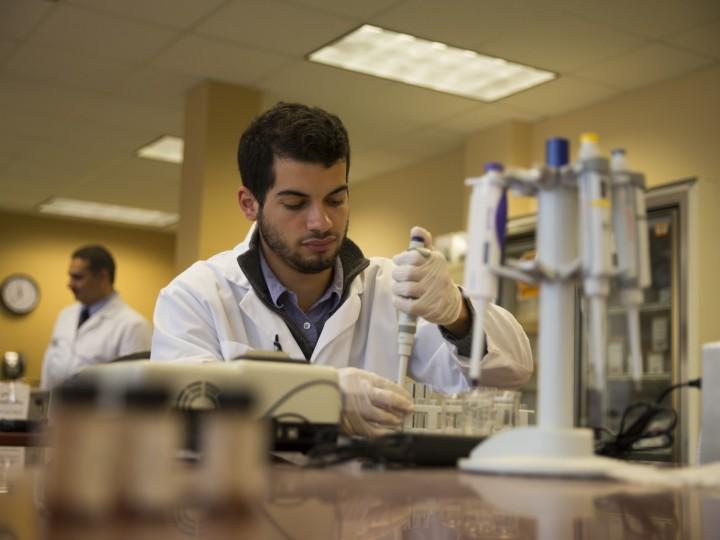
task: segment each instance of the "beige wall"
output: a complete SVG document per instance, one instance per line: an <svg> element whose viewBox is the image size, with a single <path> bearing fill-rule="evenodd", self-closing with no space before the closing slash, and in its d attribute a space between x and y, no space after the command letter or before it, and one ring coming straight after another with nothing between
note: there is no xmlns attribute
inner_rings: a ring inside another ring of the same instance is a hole
<svg viewBox="0 0 720 540"><path fill-rule="evenodd" d="M0 350L22 350L28 362L27 380L39 380L43 355L59 310L75 300L67 287L67 271L71 253L79 246L90 243L102 243L113 253L117 264L116 288L127 302L150 321L158 291L174 276L174 234L40 217L0 212L0 245L2 249L0 260L0 281L13 272L30 274L40 284L41 300L36 310L25 316L14 316L0 308Z"/></svg>
<svg viewBox="0 0 720 540"><path fill-rule="evenodd" d="M458 205L463 198L464 186L463 153L459 150L450 154L421 163L399 171L384 174L370 180L355 183L350 186L351 211L349 236L362 248L366 256L390 256L405 249L409 241L409 233L412 226L421 225L436 235L458 230L464 227L465 218L458 209Z"/></svg>

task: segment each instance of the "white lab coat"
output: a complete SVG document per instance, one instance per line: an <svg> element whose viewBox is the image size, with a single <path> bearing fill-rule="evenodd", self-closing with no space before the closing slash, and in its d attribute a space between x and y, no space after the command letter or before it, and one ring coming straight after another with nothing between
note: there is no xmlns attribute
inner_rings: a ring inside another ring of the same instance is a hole
<svg viewBox="0 0 720 540"><path fill-rule="evenodd" d="M239 266L237 257L248 249L251 231L245 241L234 248L192 265L160 292L155 309L151 359L171 360L206 357L216 359L231 360L253 349L272 350L276 334L284 352L295 358L305 358L283 319L263 304ZM396 380L398 367L397 343L398 319L391 292L393 263L390 259L372 258L369 266L352 281L346 300L326 322L310 359L311 363L340 367L351 366L371 371L392 380ZM533 363L529 341L521 326L508 311L494 305L489 308L485 321L488 353L483 360L481 382L487 386L517 387L526 382L532 373ZM416 339L409 365L410 376L419 381L433 384L436 389L446 392L456 392L468 389L468 358L458 356L456 347L443 338L436 325L419 320Z"/></svg>
<svg viewBox="0 0 720 540"><path fill-rule="evenodd" d="M109 361L128 354L149 350L152 332L149 323L138 313L130 307L116 293L78 329L77 326L82 305L78 303L68 306L61 311L56 321L51 341L44 356L41 384L43 389L50 389L72 376L85 366Z"/></svg>

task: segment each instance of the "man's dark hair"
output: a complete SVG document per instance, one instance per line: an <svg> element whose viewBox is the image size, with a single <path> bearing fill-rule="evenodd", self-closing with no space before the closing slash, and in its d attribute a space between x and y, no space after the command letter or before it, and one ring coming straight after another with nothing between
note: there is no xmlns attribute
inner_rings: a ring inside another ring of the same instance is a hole
<svg viewBox="0 0 720 540"><path fill-rule="evenodd" d="M100 245L87 245L79 248L72 253L72 258L79 258L87 261L89 270L97 275L101 270L106 269L111 283L114 284L115 274L115 262L111 254L107 249Z"/></svg>
<svg viewBox="0 0 720 540"><path fill-rule="evenodd" d="M275 178L273 166L274 158L288 158L307 163L319 163L328 168L341 160L345 160L347 173L350 166L350 146L347 132L341 120L336 116L321 109L300 104L281 102L256 118L242 135L239 142L237 159L242 182L250 191L262 206L268 190L275 184Z"/></svg>

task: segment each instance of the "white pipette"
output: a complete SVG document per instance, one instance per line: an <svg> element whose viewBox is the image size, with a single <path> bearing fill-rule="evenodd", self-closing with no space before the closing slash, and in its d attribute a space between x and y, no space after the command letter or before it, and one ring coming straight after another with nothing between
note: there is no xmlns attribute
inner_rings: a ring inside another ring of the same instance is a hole
<svg viewBox="0 0 720 540"><path fill-rule="evenodd" d="M612 269L611 250L611 204L607 173L607 160L600 156L597 141L597 135L593 133L584 133L581 137L580 154L579 154L581 170L578 182L580 201L581 239L581 254L584 291L590 305L589 355L594 376L593 387L598 390L603 390L605 385L605 367L607 343L607 305Z"/></svg>
<svg viewBox="0 0 720 540"><path fill-rule="evenodd" d="M647 219L644 179L642 175L630 173L624 149L612 150L611 166L613 185L613 227L617 245L618 266L620 285L620 300L626 311L628 327L628 338L631 354L631 373L637 389L640 385L643 373L639 313L639 307L643 302L643 289L650 285L650 276Z"/></svg>
<svg viewBox="0 0 720 540"><path fill-rule="evenodd" d="M397 382L400 386L404 386L405 378L407 371L408 361L411 354L415 338L417 322L416 317L400 311L399 317L398 332L398 354L399 360ZM425 247L424 238L421 236L411 236L408 250L423 248Z"/></svg>
<svg viewBox="0 0 720 540"><path fill-rule="evenodd" d="M493 271L500 263L505 234L507 207L506 191L502 175L503 168L500 163L490 162L485 165L485 174L480 177L469 178L464 182L473 188L470 201L468 227L468 249L465 262L465 280L464 284L465 294L476 303L476 311L474 316L472 345L470 363L470 378L473 385L477 387L480 375L481 361L485 345L484 321L487 306L497 298L498 278Z"/></svg>

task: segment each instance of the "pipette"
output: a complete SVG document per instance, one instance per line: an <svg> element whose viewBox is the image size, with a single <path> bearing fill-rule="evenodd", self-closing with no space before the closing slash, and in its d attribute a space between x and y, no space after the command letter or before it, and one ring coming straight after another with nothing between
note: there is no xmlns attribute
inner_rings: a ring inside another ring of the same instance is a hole
<svg viewBox="0 0 720 540"><path fill-rule="evenodd" d="M407 371L408 361L411 354L415 338L417 318L401 311L399 315L398 334L398 354L399 358L397 382L400 386L404 386L405 378ZM411 236L408 250L418 249L426 247L422 236Z"/></svg>
<svg viewBox="0 0 720 540"><path fill-rule="evenodd" d="M612 151L611 166L613 185L613 228L617 244L618 269L620 285L620 300L626 311L628 327L628 338L631 354L631 373L637 389L640 385L643 372L639 315L639 307L643 302L643 289L650 285L650 276L648 238L644 176L630 173L624 149L616 149Z"/></svg>
<svg viewBox="0 0 720 540"><path fill-rule="evenodd" d="M580 155L580 173L578 183L580 199L581 237L581 255L584 291L590 306L590 321L589 344L590 364L593 369L593 387L599 391L605 388L605 372L607 328L607 301L612 264L610 252L610 238L611 224L610 219L611 203L609 198L608 171L607 159L600 157L597 134L585 133L581 136Z"/></svg>
<svg viewBox="0 0 720 540"><path fill-rule="evenodd" d="M484 322L487 306L497 298L498 278L492 270L499 265L504 242L507 211L507 197L502 175L503 167L500 163L490 162L485 165L485 173L482 177L467 178L465 184L472 186L468 230L468 249L465 262L465 294L475 302L476 307L473 326L473 334L470 364L470 378L473 386L478 386L481 367L481 357L485 344Z"/></svg>

